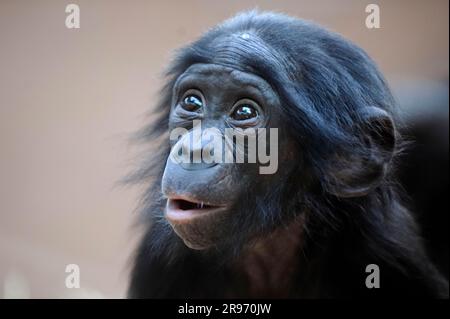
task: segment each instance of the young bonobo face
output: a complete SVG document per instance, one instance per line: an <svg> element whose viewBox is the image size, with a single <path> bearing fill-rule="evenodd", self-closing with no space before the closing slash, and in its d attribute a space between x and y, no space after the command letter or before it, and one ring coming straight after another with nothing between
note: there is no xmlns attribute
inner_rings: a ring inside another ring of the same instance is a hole
<svg viewBox="0 0 450 319"><path fill-rule="evenodd" d="M269 149L273 160L282 162L283 158L278 159L278 148L283 149L281 143L271 137L277 134L269 132L269 128L278 128L279 118L276 112L280 103L277 95L266 81L260 77L231 68L213 64L195 64L190 67L178 78L174 87L169 124L170 132L182 129L176 140L171 139L172 155L182 153L186 161L175 161L173 156L168 157L162 182L162 192L168 200L165 215L176 233L180 236L188 247L195 249L204 249L218 245L234 234L228 226L239 218L233 211L233 206L238 204L239 198L248 189L263 189L281 173L276 169L267 174L261 174L261 160L252 161L248 159L250 150L247 144L243 147L236 144L237 137L242 135L244 129L254 129L246 138L256 137L258 146L263 145L264 152ZM215 132L214 141L225 147L210 149L212 144L203 134L196 135L195 123L200 123L202 131L210 129ZM235 147L236 153L232 157L233 163L221 161L226 148ZM240 151L245 154L245 163L236 163L236 155ZM235 128L236 139L230 138L225 131ZM267 128L267 136L257 129ZM194 157L201 154L201 160L195 162ZM208 156L214 156L213 160L208 161ZM265 145L258 144L264 138Z"/></svg>

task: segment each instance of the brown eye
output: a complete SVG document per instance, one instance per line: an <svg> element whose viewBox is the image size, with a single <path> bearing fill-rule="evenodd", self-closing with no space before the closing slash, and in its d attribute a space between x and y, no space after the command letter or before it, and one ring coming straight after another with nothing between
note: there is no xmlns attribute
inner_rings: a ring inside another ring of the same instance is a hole
<svg viewBox="0 0 450 319"><path fill-rule="evenodd" d="M258 117L259 113L258 112L252 105L248 104L242 104L237 107L236 107L231 115L232 118L237 121L243 121Z"/></svg>
<svg viewBox="0 0 450 319"><path fill-rule="evenodd" d="M188 111L193 112L197 111L198 110L203 106L202 98L199 96L195 94L187 94L183 99L181 103L182 108Z"/></svg>

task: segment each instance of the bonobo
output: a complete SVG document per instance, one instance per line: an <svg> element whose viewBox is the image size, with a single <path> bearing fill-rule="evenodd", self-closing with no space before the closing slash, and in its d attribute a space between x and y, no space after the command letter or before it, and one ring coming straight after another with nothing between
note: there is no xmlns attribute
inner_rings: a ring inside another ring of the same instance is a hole
<svg viewBox="0 0 450 319"><path fill-rule="evenodd" d="M167 78L154 119L142 133L144 139L158 144L156 153L133 178L148 185L143 199L141 224L146 231L136 252L129 290L130 298L239 298L243 297L292 298L392 297L407 296L448 297L448 284L428 259L412 216L402 203L395 181L395 160L404 143L398 131L394 100L384 78L368 55L361 49L347 40L312 23L278 14L252 11L240 14L210 30L199 39L179 51L167 72ZM276 168L267 174L260 173L261 166L267 166L257 154L268 154L273 143L277 143ZM210 139L194 132L194 121L200 121L203 129L213 128L215 140L221 140L219 148L209 149ZM366 286L366 266L375 264L379 270L379 287ZM263 138L266 143L253 155L254 147L237 142L237 136L253 129L242 141ZM221 150L235 147L231 157L243 156L244 161L222 161ZM228 127L238 132L231 138L224 133ZM171 132L181 129L178 138L169 138ZM266 129L264 135L257 129Z"/></svg>

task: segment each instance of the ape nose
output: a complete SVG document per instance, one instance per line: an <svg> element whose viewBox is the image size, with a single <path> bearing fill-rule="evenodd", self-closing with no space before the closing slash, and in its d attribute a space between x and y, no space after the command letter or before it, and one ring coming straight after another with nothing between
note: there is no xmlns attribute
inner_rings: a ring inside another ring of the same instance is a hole
<svg viewBox="0 0 450 319"><path fill-rule="evenodd" d="M200 170L212 167L218 164L215 160L213 152L217 151L213 149L212 145L209 141L204 139L200 137L195 142L193 134L189 133L182 137L175 145L171 153L177 157L177 162L181 168L188 170Z"/></svg>

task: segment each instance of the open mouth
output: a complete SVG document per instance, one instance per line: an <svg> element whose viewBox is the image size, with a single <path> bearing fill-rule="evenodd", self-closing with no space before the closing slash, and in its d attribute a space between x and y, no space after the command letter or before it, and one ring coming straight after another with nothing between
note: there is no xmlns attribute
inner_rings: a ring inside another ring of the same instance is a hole
<svg viewBox="0 0 450 319"><path fill-rule="evenodd" d="M212 208L215 206L208 205L203 202L193 202L181 199L177 200L173 200L175 204L179 209L184 210L193 210L197 209L199 210Z"/></svg>
<svg viewBox="0 0 450 319"><path fill-rule="evenodd" d="M167 202L166 213L166 217L170 220L179 222L185 220L187 221L194 218L198 218L202 216L224 208L224 206L213 205L200 201L195 201L191 199L181 198L169 198Z"/></svg>

